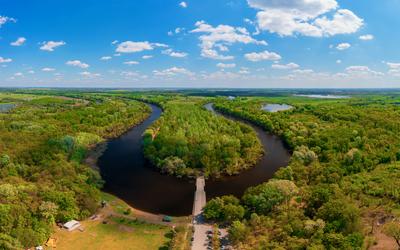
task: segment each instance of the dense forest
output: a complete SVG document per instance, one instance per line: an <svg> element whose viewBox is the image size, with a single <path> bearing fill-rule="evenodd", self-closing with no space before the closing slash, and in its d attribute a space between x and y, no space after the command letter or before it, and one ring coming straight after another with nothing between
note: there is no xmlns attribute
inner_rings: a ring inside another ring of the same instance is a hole
<svg viewBox="0 0 400 250"><path fill-rule="evenodd" d="M231 121L215 115L204 109L205 100L201 98L189 97L176 97L171 101L169 97L156 96L154 97L147 97L147 101L156 103L162 107L164 112L161 118L157 121L145 132L144 139L144 148L145 156L164 172L178 176L194 177L201 173L208 177L218 177L221 175L231 175L236 174L255 165L262 153L262 147L254 131L247 125L237 122Z"/></svg>
<svg viewBox="0 0 400 250"><path fill-rule="evenodd" d="M400 160L400 110L397 99L385 97L357 97L340 100L318 100L297 97L253 98L242 97L229 101L221 97L215 106L219 111L248 120L281 137L294 152L289 166L278 171L272 180L258 186L249 188L241 198L226 196L210 200L205 209L206 218L229 226L230 238L237 249L365 249L375 244L375 233L382 231L388 235L399 240L400 225L398 221L400 214L400 164L396 162ZM293 109L287 111L271 113L261 109L262 105L267 103L284 103L292 105ZM385 226L375 229L378 222Z"/></svg>
<svg viewBox="0 0 400 250"><path fill-rule="evenodd" d="M52 231L55 222L63 222L73 219L81 219L93 214L99 206L100 190L102 183L99 173L82 163L88 151L93 146L109 138L117 136L130 127L144 120L150 113L149 107L142 103L131 100L124 100L96 95L86 95L82 99L67 97L60 97L44 95L16 94L1 92L0 97L0 106L3 107L0 113L0 249L17 249L38 245L46 241Z"/></svg>
<svg viewBox="0 0 400 250"><path fill-rule="evenodd" d="M0 92L0 249L19 249L43 243L51 233L56 222L85 218L93 214L99 206L100 192L103 182L97 170L84 164L84 159L94 146L118 135L144 120L150 113L150 108L139 100L156 104L164 110L160 119L151 125L143 136L144 155L163 172L180 177L191 177L202 174L210 178L236 174L253 166L264 152L254 130L245 124L229 120L214 114L204 108L205 103L212 102L218 111L247 120L280 137L292 153L289 165L277 171L272 179L260 185L248 188L242 197L224 196L209 200L204 210L205 218L228 228L230 241L236 249L367 249L375 244L380 232L400 242L400 96L392 94L373 95L369 92L344 99L318 99L291 96L287 93L274 93L272 97L194 97L200 94L208 96L207 92L156 93L135 93L124 91L75 91L19 90L15 92ZM262 110L263 105L273 103L288 104L294 107L288 111L272 112Z"/></svg>

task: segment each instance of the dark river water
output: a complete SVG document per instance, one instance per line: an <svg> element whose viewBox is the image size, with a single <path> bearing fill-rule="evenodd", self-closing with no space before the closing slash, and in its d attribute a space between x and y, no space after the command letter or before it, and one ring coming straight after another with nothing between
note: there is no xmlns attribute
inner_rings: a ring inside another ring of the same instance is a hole
<svg viewBox="0 0 400 250"><path fill-rule="evenodd" d="M160 117L162 112L160 108L151 104L152 112L151 116L141 124L131 129L126 133L115 139L109 141L107 145L107 149L99 159L98 162L102 177L105 181L104 191L115 195L134 207L141 210L158 214L165 214L174 216L191 215L195 188L195 182L190 180L178 178L161 174L144 158L142 148L142 135L148 126ZM287 165L290 155L280 139L272 135L266 133L258 127L252 126L257 133L263 145L266 152L254 168L243 172L239 175L230 177L226 177L216 180L206 180L206 191L207 199L222 195L232 194L240 197L247 188L261 183L271 178L274 172L279 168ZM214 111L211 104L207 104L206 108L214 113Z"/></svg>

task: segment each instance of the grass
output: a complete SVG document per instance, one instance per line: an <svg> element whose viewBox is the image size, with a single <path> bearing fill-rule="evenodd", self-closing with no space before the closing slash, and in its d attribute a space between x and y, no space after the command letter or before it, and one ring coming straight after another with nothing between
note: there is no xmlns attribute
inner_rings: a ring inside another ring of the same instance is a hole
<svg viewBox="0 0 400 250"><path fill-rule="evenodd" d="M169 226L156 225L116 218L115 216L111 218L107 219L107 224L104 224L100 221L85 221L81 223L85 231L83 233L78 230L71 232L64 230L58 229L52 237L57 239L57 250L70 249L78 250L81 249L122 249L131 250L164 249L170 240L169 234L171 230Z"/></svg>
<svg viewBox="0 0 400 250"><path fill-rule="evenodd" d="M174 236L171 226L165 225L154 224L146 222L146 215L136 214L125 202L110 194L102 193L101 199L107 202L107 208L102 210L98 213L102 216L99 220L86 220L81 222L84 232L77 230L70 232L57 228L52 236L57 240L57 245L56 250L71 249L77 250L84 249L113 249L136 250L143 250L152 249L167 250ZM183 250L190 249L191 228L186 224L190 221L188 217L173 217L174 224L178 224L175 236L176 249ZM131 211L128 215L127 210ZM102 221L106 221L105 225ZM46 248L47 250L52 248Z"/></svg>

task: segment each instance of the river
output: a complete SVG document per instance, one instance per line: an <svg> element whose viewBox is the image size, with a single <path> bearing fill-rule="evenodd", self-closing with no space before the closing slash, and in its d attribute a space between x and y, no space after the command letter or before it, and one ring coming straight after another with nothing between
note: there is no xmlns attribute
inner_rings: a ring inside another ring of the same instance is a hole
<svg viewBox="0 0 400 250"><path fill-rule="evenodd" d="M162 110L158 107L154 105L150 105L152 109L150 117L140 124L119 137L109 141L107 144L107 148L98 161L98 165L105 184L103 191L113 194L120 198L136 209L157 214L165 214L174 216L191 215L195 188L194 180L180 179L175 177L162 174L149 163L144 157L142 149L142 136L147 127L161 116ZM290 155L280 139L263 131L260 127L250 125L255 129L266 152L257 164L251 169L243 172L239 175L206 181L206 189L207 199L222 195L231 194L240 197L247 188L261 183L271 178L274 172L279 168L287 165ZM217 115L222 115L216 113L212 107L212 104L207 104L206 108ZM233 118L226 116L229 120Z"/></svg>

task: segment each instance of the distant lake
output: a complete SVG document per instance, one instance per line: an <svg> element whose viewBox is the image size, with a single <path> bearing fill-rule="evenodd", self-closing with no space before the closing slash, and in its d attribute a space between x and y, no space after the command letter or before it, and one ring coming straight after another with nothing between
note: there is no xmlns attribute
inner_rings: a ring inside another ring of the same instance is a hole
<svg viewBox="0 0 400 250"><path fill-rule="evenodd" d="M325 99L343 99L350 98L350 96L333 95L322 95L314 94L308 95L296 94L293 96L304 97L314 98Z"/></svg>
<svg viewBox="0 0 400 250"><path fill-rule="evenodd" d="M4 103L0 103L0 113L4 113L9 111L15 107L16 105L17 104Z"/></svg>
<svg viewBox="0 0 400 250"><path fill-rule="evenodd" d="M266 104L260 109L270 112L276 112L289 110L293 108L293 106L285 104Z"/></svg>

